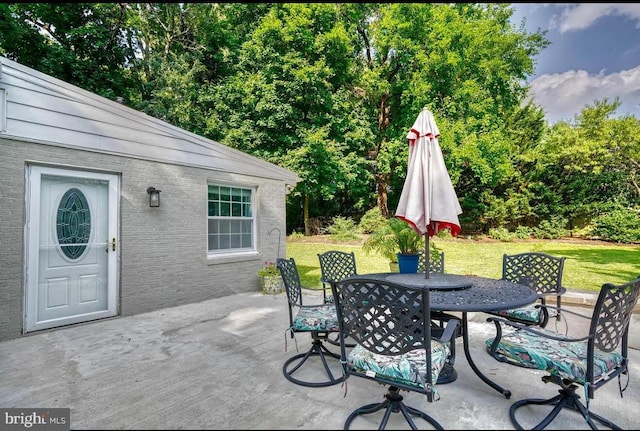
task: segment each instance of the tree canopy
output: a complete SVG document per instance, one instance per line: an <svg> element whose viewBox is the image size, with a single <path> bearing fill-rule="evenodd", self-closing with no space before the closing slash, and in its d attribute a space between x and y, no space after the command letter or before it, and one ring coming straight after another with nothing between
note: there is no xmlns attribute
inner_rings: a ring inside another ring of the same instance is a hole
<svg viewBox="0 0 640 431"><path fill-rule="evenodd" d="M635 117L613 118L619 101L595 100L571 121L547 125L542 109L530 100L526 79L534 72L535 58L548 44L544 32L529 33L509 22L513 11L509 4L493 3L88 3L0 3L0 54L110 99L123 97L126 104L168 122L295 171L303 179L288 197L288 228L309 231L310 218L344 216L358 218L374 206L385 216L393 214L405 177L408 153L406 135L422 107L432 110L441 132L440 142L452 182L461 201L463 232L481 232L496 227L537 226L541 221L556 218L577 226L613 209L637 208L640 203L640 123Z"/></svg>

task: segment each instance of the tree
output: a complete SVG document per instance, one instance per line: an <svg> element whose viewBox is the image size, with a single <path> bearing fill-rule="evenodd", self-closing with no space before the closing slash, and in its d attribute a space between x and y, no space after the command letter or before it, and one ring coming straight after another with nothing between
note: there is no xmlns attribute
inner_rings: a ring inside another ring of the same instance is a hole
<svg viewBox="0 0 640 431"><path fill-rule="evenodd" d="M508 5L495 4L403 4L351 5L355 18L349 21L360 38L362 72L358 85L366 95L367 111L377 127L372 153L376 154L378 205L385 215L388 211L390 189L394 194L390 204L395 207L402 185L407 158L406 135L422 106L429 107L439 123L441 134L440 141L451 176L459 196L464 196L463 209L471 201L482 202L486 200L485 192L497 184L508 182L511 169L505 166L509 147L505 119L518 109L526 93L526 87L521 83L533 70L533 56L547 45L542 33L527 34L523 29L515 30L508 22L512 12ZM470 181L457 183L462 177Z"/></svg>
<svg viewBox="0 0 640 431"><path fill-rule="evenodd" d="M221 130L220 119L215 108L217 86L236 72L236 63L240 48L246 37L268 9L268 4L186 3L135 3L129 5L131 34L129 40L140 60L132 67L140 86L132 102L136 108L172 124L213 139L221 139L224 135Z"/></svg>
<svg viewBox="0 0 640 431"><path fill-rule="evenodd" d="M125 30L128 17L125 5L120 3L9 3L0 5L0 53L22 64L113 100L117 97L127 97L132 88L136 88L133 81L126 68L135 61L135 54L126 43Z"/></svg>
<svg viewBox="0 0 640 431"><path fill-rule="evenodd" d="M433 112L441 131L440 142L451 177L463 207L462 222L482 230L503 224L531 223L556 211L566 193L588 191L578 170L556 172L547 160L572 161L568 154L543 160L542 151L575 134L570 129L540 145L544 130L542 113L535 105L523 103L528 94L524 80L533 70L533 57L547 45L543 32L530 33L509 23L512 10L508 4L334 3L307 4L177 3L0 4L0 52L34 68L110 98L123 95L128 105L168 122L296 171L304 179L288 197L288 208L295 208L296 214L288 213L288 220L302 220L308 233L310 217L345 215L357 217L375 204L386 217L396 207L406 172L408 150L406 136L419 111L426 106ZM630 120L610 126L625 139L612 153L607 166L626 169L630 176L619 172L598 178L610 189L616 178L625 178L625 197L637 184L637 124ZM558 173L558 184L544 175Z"/></svg>
<svg viewBox="0 0 640 431"><path fill-rule="evenodd" d="M575 118L575 124L560 122L554 124L544 142L544 150L547 154L544 169L539 173L541 182L545 183L557 196L561 204L555 210L568 218L584 223L614 206L636 205L640 204L639 174L640 148L640 120L630 116L616 119L611 117L621 103L616 99L610 103L606 98L584 108Z"/></svg>
<svg viewBox="0 0 640 431"><path fill-rule="evenodd" d="M356 70L352 53L353 45L349 35L339 18L341 7L335 4L276 4L262 19L239 52L237 70L219 88L215 106L225 131L223 139L227 144L269 160L295 171L304 179L291 194L293 199L302 198L305 232L309 234L309 217L320 213L321 202L335 199L339 193L351 194L351 203L364 199L362 185L367 177L366 161L363 157L365 143L371 135L359 106L349 89Z"/></svg>

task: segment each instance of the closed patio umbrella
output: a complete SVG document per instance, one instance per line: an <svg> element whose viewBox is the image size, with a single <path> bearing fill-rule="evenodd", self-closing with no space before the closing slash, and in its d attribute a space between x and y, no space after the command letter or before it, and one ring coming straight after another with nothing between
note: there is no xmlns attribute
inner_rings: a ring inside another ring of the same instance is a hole
<svg viewBox="0 0 640 431"><path fill-rule="evenodd" d="M407 136L410 144L407 174L403 187L395 216L405 221L418 233L425 236L425 277L429 279L429 237L446 228L450 229L452 235L456 236L461 230L458 215L463 213L447 170L438 140L440 134L433 115L428 109L424 108L420 113Z"/></svg>

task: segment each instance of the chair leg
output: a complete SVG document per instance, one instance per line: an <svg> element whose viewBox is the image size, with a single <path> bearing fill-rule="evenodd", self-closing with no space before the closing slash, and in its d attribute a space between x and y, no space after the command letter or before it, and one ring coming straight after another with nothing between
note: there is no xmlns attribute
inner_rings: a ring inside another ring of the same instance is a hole
<svg viewBox="0 0 640 431"><path fill-rule="evenodd" d="M340 355L329 351L323 343L322 339L314 335L311 348L307 352L296 355L288 359L283 366L283 373L286 378L293 383L308 387L324 387L334 385L345 380L343 376L335 377L326 359L340 359ZM319 356L328 379L319 381L318 382L301 380L292 375L301 368L309 358Z"/></svg>
<svg viewBox="0 0 640 431"><path fill-rule="evenodd" d="M348 430L352 422L357 416L375 413L383 409L386 409L378 428L380 430L385 429L388 421L392 413L396 413L401 412L406 421L413 430L418 429L412 417L412 416L421 418L431 424L435 429L440 430L444 429L434 418L423 412L407 405L403 402L403 398L398 387L390 386L384 397L384 401L363 406L353 411L347 419L344 426L344 430Z"/></svg>
<svg viewBox="0 0 640 431"><path fill-rule="evenodd" d="M580 401L580 397L576 392L577 386L573 385L567 388L560 389L558 395L548 399L530 398L517 401L510 406L509 414L512 423L516 429L521 430L526 429L541 430L548 426L564 408L575 411L581 414L591 429L596 430L598 429L593 420L595 420L611 429L620 430L621 428L617 425L603 417L587 410L585 406ZM516 417L516 409L526 405L547 405L554 406L550 413L541 421L533 427L524 427L518 421Z"/></svg>

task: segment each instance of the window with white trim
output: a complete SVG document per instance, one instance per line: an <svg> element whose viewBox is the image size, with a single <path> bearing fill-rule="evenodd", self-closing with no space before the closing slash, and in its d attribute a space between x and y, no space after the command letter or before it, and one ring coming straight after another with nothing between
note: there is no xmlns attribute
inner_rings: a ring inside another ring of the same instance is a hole
<svg viewBox="0 0 640 431"><path fill-rule="evenodd" d="M254 189L223 185L209 184L208 189L208 252L234 251L254 250L254 238L253 229L255 221L253 206Z"/></svg>

